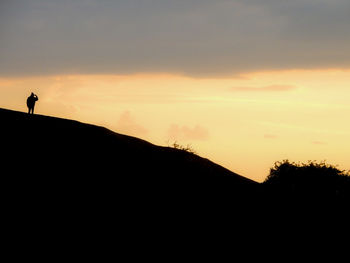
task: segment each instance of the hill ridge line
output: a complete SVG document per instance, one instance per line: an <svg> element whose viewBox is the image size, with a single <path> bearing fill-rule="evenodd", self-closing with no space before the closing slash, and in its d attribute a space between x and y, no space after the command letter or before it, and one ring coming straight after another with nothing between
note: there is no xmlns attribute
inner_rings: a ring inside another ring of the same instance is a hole
<svg viewBox="0 0 350 263"><path fill-rule="evenodd" d="M0 108L0 114L8 122L13 124L6 125L9 130L9 134L16 133L16 131L11 131L11 127L21 126L22 128L19 127L17 133L22 129L27 129L26 125L30 125L31 135L39 141L46 136L46 140L52 143L52 138L65 137L60 139L60 143L56 143L61 150L62 144L66 144L65 139L70 140L73 146L78 141L86 137L86 143L90 143L89 140L97 140L106 141L106 145L102 146L111 150L119 150L127 152L127 154L117 153L124 161L127 155L131 158L151 158L150 160L155 162L154 165L164 165L164 168L171 170L173 167L167 167L166 164L170 165L185 165L186 168L176 167L175 170L186 173L191 173L185 170L188 169L195 173L216 173L228 176L236 177L243 181L251 183L258 183L250 179L235 173L224 167L206 158L193 153L167 146L160 146L134 136L127 135L116 132L103 126L60 117L51 116L39 114L29 115L24 112ZM143 160L141 162L152 170L152 165ZM95 142L94 147L100 150L104 150ZM80 142L79 147L86 148L83 142ZM107 148L114 144L116 148ZM165 162L165 164L159 164L159 160ZM164 171L165 174L170 172L172 171ZM25 136L25 134L21 134L18 136ZM143 153L148 156L142 156ZM198 167L199 171L195 172ZM82 134L83 130L86 134ZM79 152L80 150L74 149Z"/></svg>

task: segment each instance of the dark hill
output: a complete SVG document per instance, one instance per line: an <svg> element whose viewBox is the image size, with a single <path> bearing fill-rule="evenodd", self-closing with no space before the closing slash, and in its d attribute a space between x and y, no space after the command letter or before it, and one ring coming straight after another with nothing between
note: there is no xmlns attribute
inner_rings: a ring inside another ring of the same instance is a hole
<svg viewBox="0 0 350 263"><path fill-rule="evenodd" d="M189 197L225 200L239 196L241 198L250 197L257 192L259 184L232 172L208 160L188 152L168 147L157 146L143 140L113 132L105 128L76 121L39 115L29 115L25 113L10 110L0 109L2 146L3 176L12 182L16 181L16 186L20 193L39 192L50 195L55 193L62 197L69 195L80 195L100 197L106 195L107 200L111 200L122 193L123 198L137 198L146 200L150 198L157 201L169 199L173 201Z"/></svg>
<svg viewBox="0 0 350 263"><path fill-rule="evenodd" d="M75 251L79 245L88 248L101 246L119 252L125 250L130 255L152 251L158 254L167 249L173 250L166 257L176 255L183 244L190 249L198 245L202 254L207 247L218 245L236 256L239 249L234 244L240 244L249 249L253 240L260 248L260 244L271 244L269 240L281 241L281 237L288 239L297 230L295 236L299 243L304 228L308 234L314 219L323 218L318 216L305 220L311 214L309 203L300 202L296 204L273 191L268 195L264 186L234 173L208 160L187 152L167 147L161 147L136 138L115 133L105 128L69 120L39 115L30 115L15 111L0 109L1 130L1 173L2 215L3 227L8 233L5 239L8 243L20 240L26 247L32 244L36 246L35 239L39 239L44 245L40 247L40 251L57 246L58 252L53 253L51 257L57 254L66 246ZM326 210L322 201L321 211ZM86 248L83 253L90 255ZM299 205L305 208L300 210Z"/></svg>

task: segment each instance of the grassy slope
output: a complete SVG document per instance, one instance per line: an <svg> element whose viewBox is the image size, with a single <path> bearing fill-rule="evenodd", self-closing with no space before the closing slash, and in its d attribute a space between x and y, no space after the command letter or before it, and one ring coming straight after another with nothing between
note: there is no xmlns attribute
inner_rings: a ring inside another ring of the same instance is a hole
<svg viewBox="0 0 350 263"><path fill-rule="evenodd" d="M96 195L123 193L131 196L157 199L161 196L172 199L200 196L210 199L225 199L237 196L248 196L256 192L259 184L251 180L234 173L206 159L187 152L167 147L157 146L143 140L113 132L105 128L70 120L39 115L31 116L21 112L0 109L0 116L2 124L1 135L4 140L3 148L5 168L7 179L16 180L22 185L22 191L27 192L30 187L42 191L66 191L70 194Z"/></svg>
<svg viewBox="0 0 350 263"><path fill-rule="evenodd" d="M238 175L208 160L189 153L166 147L159 147L139 139L115 133L105 128L74 121L38 115L32 116L19 112L0 109L2 148L1 163L1 178L2 208L4 224L14 239L23 234L29 237L30 241L40 232L59 241L58 237L76 247L77 241L70 236L75 235L83 241L91 242L91 238L98 242L105 241L111 246L109 238L132 242L142 239L142 247L147 247L151 239L159 237L160 244L169 247L167 240L180 244L188 242L190 248L194 241L186 236L193 234L201 241L211 245L221 240L222 236L210 237L213 233L221 234L231 240L241 242L250 249L252 240L259 246L269 240L277 240L284 245L280 238L290 239L294 235L299 241L303 233L313 233L310 227L315 222L329 217L342 218L342 211L348 211L347 204L340 210L332 204L312 202L295 202L291 200L279 199L279 195L267 195L260 184ZM323 227L329 226L333 232L335 225L325 220ZM316 234L320 228L314 227ZM44 243L49 239L43 237Z"/></svg>

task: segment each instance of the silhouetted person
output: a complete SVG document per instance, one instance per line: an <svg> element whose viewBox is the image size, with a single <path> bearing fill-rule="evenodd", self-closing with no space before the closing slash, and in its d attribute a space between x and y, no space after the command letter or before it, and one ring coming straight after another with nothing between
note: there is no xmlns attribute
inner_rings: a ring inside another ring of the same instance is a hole
<svg viewBox="0 0 350 263"><path fill-rule="evenodd" d="M35 102L38 101L38 96L36 95L32 92L30 96L27 99L28 114L32 113L33 115L34 113Z"/></svg>

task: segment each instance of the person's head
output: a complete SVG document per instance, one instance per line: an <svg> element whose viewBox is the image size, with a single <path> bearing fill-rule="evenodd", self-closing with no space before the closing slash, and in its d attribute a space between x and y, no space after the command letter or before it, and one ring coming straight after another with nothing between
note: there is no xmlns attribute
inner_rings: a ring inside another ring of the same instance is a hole
<svg viewBox="0 0 350 263"><path fill-rule="evenodd" d="M31 91L31 97L35 96L34 95L33 91L32 93Z"/></svg>

